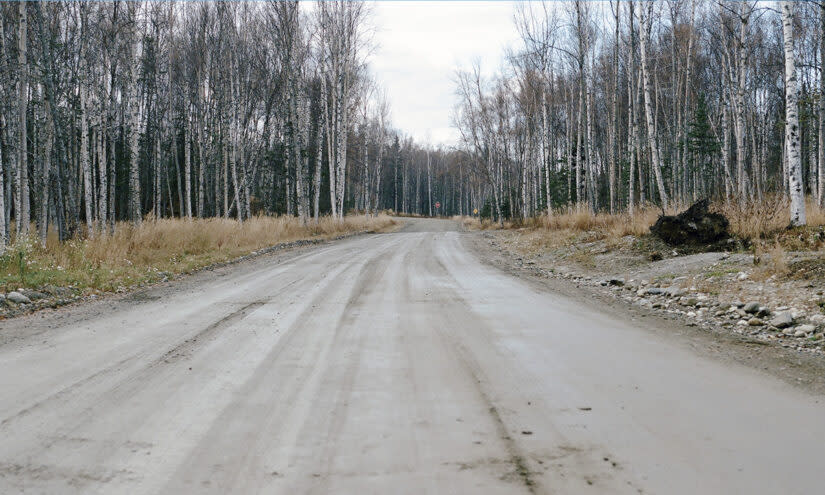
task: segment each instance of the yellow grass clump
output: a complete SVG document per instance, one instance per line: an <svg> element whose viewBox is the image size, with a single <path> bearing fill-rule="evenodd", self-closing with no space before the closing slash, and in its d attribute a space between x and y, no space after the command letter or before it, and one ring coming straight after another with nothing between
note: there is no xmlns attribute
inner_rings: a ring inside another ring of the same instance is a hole
<svg viewBox="0 0 825 495"><path fill-rule="evenodd" d="M453 219L461 221L466 230L483 230L501 228L508 230L519 229L538 232L551 233L563 244L575 239L582 233L589 233L588 237L593 239L618 238L630 235L640 236L649 232L649 227L656 221L661 210L651 206L637 208L634 214L624 213L613 214L605 213L594 213L585 205L578 205L572 208L554 210L550 213L531 218L506 221L501 225L488 219L480 219L476 217L453 217Z"/></svg>
<svg viewBox="0 0 825 495"><path fill-rule="evenodd" d="M556 244L566 244L584 239L589 241L605 239L613 240L626 236L640 236L646 234L662 212L660 208L650 205L637 208L633 215L626 212L614 214L593 212L585 205L578 205L568 209L560 209L534 218L504 222L502 226L487 219L480 220L474 217L458 217L469 231L492 228L536 230L558 237ZM800 250L816 248L821 244L825 245L825 236L816 236L825 224L825 210L811 198L806 199L807 226L800 229L788 229L790 215L788 199L782 195L769 195L762 199L718 201L711 205L711 210L722 214L729 219L731 234L748 241L779 241L784 248ZM686 209L690 205L677 205L667 210L665 214L674 215Z"/></svg>
<svg viewBox="0 0 825 495"><path fill-rule="evenodd" d="M785 231L789 225L790 213L790 202L787 196L776 194L766 196L761 200L756 199L743 201L733 200L726 202L719 202L713 205L716 211L726 216L730 222L730 229L732 233L742 238L752 240L773 238ZM806 206L807 228L815 228L825 225L825 209L821 208L814 199L807 197Z"/></svg>
<svg viewBox="0 0 825 495"><path fill-rule="evenodd" d="M759 243L754 246L754 260L759 263L753 273L753 278L757 280L763 280L773 276L787 276L790 270L785 250L779 241L775 241L771 244L766 244Z"/></svg>
<svg viewBox="0 0 825 495"><path fill-rule="evenodd" d="M348 216L341 220L325 217L316 222L310 220L304 225L298 218L287 216L257 216L240 223L231 219L216 218L200 219L148 219L137 226L126 223L117 224L114 234L99 234L87 239L78 238L59 243L55 232L50 232L44 249L32 238L8 248L5 254L0 257L0 285L8 289L24 286L36 287L45 285L68 286L109 291L159 280L165 275L188 272L205 266L230 260L270 246L301 240L322 240L359 232L388 230L396 224L388 215L371 216Z"/></svg>
<svg viewBox="0 0 825 495"><path fill-rule="evenodd" d="M661 213L661 210L653 207L647 207L637 208L633 215L626 213L611 214L607 213L594 213L584 205L570 210L556 211L549 215L545 215L537 219L539 227L550 230L590 231L602 233L606 237L622 237L628 235L638 236L648 233L650 228Z"/></svg>

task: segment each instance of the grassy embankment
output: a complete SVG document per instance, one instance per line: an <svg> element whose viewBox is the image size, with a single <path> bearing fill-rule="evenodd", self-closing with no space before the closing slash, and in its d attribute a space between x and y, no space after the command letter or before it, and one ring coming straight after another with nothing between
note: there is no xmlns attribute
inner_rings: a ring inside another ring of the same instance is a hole
<svg viewBox="0 0 825 495"><path fill-rule="evenodd" d="M781 197L770 197L761 201L737 202L717 202L711 205L711 210L725 215L730 222L730 230L733 235L758 249L776 245L789 250L805 250L818 249L825 244L825 239L819 239L820 227L825 226L825 209L821 208L812 200L807 201L807 226L788 230L789 202ZM629 235L639 237L646 236L662 211L658 207L648 206L636 210L633 216L626 213L613 214L592 212L586 207L555 211L551 214L525 220L504 222L503 230L522 230L543 236L550 247L586 241L605 240L616 240ZM503 228L489 220L480 220L476 217L457 217L468 230L482 230ZM673 207L665 213L672 215L684 210L688 205Z"/></svg>
<svg viewBox="0 0 825 495"><path fill-rule="evenodd" d="M89 239L79 238L60 243L54 231L49 233L45 249L33 237L19 244L13 239L12 244L0 258L0 287L6 292L22 287L37 288L47 286L72 287L82 292L115 291L154 282L175 274L187 273L214 264L229 261L256 251L280 244L304 240L325 240L360 232L389 230L396 222L384 214L375 217L347 216L340 222L326 216L316 224L310 220L305 226L295 217L254 217L239 225L235 220L217 218L185 220L181 219L146 220L138 228L126 223L118 224L113 235L99 234Z"/></svg>
<svg viewBox="0 0 825 495"><path fill-rule="evenodd" d="M627 249L627 235L638 240L632 243L636 251L658 252L669 249L650 235L649 230L661 213L659 207L647 206L636 210L635 215L602 213L594 214L586 207L559 211L522 221L505 222L502 228L493 221L467 217L459 218L468 230L504 229L518 234L519 252L526 255L595 243L599 243L601 249ZM736 202L717 202L711 205L711 210L723 214L730 220L730 232L742 242L737 245L767 261L763 271L767 274L787 275L786 253L792 251L817 251L825 247L825 210L809 199L807 203L807 226L788 229L789 209L788 200L779 196L772 196L760 201ZM666 214L674 214L685 209L687 204L670 209Z"/></svg>

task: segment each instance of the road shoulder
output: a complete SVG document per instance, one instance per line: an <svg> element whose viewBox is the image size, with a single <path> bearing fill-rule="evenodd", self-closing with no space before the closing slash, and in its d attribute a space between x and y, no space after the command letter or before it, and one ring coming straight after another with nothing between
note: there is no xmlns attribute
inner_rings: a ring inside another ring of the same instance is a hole
<svg viewBox="0 0 825 495"><path fill-rule="evenodd" d="M699 355L727 363L735 363L776 377L793 386L818 395L825 395L825 360L820 356L774 345L748 336L732 333L724 329L697 326L686 317L676 314L663 314L652 309L630 304L620 298L608 287L596 286L553 276L532 265L525 264L514 254L497 246L481 232L470 232L462 235L463 242L482 262L520 280L534 288L567 298L654 334L690 348Z"/></svg>
<svg viewBox="0 0 825 495"><path fill-rule="evenodd" d="M60 305L40 307L35 310L17 314L13 317L0 320L0 346L36 336L53 328L61 328L78 323L104 313L115 312L143 304L168 298L172 295L182 292L196 290L199 286L220 280L231 275L240 276L258 271L261 267L282 264L333 245L372 235L383 235L365 232L359 232L330 239L288 242L280 244L227 261L207 266L189 273L180 274L150 285L132 288L120 293L109 293L79 297Z"/></svg>

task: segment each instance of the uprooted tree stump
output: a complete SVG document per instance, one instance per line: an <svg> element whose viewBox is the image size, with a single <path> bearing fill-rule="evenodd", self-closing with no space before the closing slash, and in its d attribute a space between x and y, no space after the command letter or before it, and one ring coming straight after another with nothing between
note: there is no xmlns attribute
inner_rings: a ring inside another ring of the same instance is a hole
<svg viewBox="0 0 825 495"><path fill-rule="evenodd" d="M706 198L696 202L688 209L675 216L661 215L650 229L652 233L671 246L708 247L731 238L728 231L729 221L725 216L717 213L708 212L709 202Z"/></svg>

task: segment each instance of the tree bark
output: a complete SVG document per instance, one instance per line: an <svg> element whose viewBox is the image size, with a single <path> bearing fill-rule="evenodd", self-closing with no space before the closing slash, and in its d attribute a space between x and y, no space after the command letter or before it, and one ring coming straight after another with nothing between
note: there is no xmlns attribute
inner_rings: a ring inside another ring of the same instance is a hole
<svg viewBox="0 0 825 495"><path fill-rule="evenodd" d="M38 220L40 246L45 248L48 234L49 191L50 178L51 172L51 158L54 142L54 129L50 122L48 115L50 102L47 99L44 103L44 117L46 138L42 161L41 180L40 209L39 208L40 217ZM60 208L60 204L55 204L56 208Z"/></svg>
<svg viewBox="0 0 825 495"><path fill-rule="evenodd" d="M794 2L787 0L782 0L781 6L785 60L785 85L786 107L785 141L787 149L788 161L789 190L791 202L790 217L791 226L806 225L806 216L802 175L799 120L798 111L797 76L796 77L793 31Z"/></svg>
<svg viewBox="0 0 825 495"><path fill-rule="evenodd" d="M647 124L648 140L651 156L651 166L655 175L662 208L667 209L669 200L662 176L658 146L651 100L651 92L649 84L647 57L647 42L649 34L649 27L648 23L652 13L653 1L648 4L642 6L647 12L640 11L640 44L643 90L645 98L645 113Z"/></svg>
<svg viewBox="0 0 825 495"><path fill-rule="evenodd" d="M820 92L818 114L819 125L818 140L818 175L817 202L821 207L825 206L825 3L820 3L820 25L819 38L820 44L819 48L820 54Z"/></svg>
<svg viewBox="0 0 825 495"><path fill-rule="evenodd" d="M21 0L18 5L19 20L18 31L18 126L19 137L18 144L19 155L18 160L18 170L16 183L15 212L17 223L17 243L21 242L27 237L30 221L30 209L28 175L28 149L27 126L28 79L27 42L28 25L27 20L27 2Z"/></svg>
<svg viewBox="0 0 825 495"><path fill-rule="evenodd" d="M84 186L84 198L87 234L90 238L93 234L94 230L92 214L93 196L93 184L91 167L89 158L88 133L86 102L87 97L85 84L81 84L80 93L81 119L81 130L80 157Z"/></svg>
<svg viewBox="0 0 825 495"><path fill-rule="evenodd" d="M131 79L128 83L130 87L129 96L130 122L129 147L130 156L129 167L129 210L130 218L133 224L139 225L142 220L140 181L139 154L140 104L141 92L137 82L138 68L140 61L139 51L140 35L137 31L134 35L130 65L130 73Z"/></svg>

